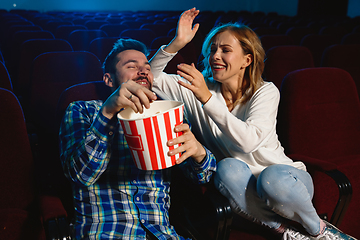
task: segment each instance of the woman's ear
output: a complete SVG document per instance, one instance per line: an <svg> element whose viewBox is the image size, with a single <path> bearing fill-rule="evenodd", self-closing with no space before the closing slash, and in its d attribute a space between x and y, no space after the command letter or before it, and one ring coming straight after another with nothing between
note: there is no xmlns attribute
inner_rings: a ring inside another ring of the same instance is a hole
<svg viewBox="0 0 360 240"><path fill-rule="evenodd" d="M110 73L105 73L103 76L103 80L107 86L111 87L112 88L114 87L114 83Z"/></svg>
<svg viewBox="0 0 360 240"><path fill-rule="evenodd" d="M248 54L245 56L245 60L244 67L245 68L251 64L253 60L253 55L252 54Z"/></svg>

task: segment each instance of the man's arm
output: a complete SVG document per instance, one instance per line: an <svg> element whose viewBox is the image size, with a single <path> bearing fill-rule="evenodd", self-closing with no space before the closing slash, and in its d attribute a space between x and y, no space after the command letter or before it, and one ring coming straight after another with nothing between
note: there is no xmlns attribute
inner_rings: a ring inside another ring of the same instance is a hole
<svg viewBox="0 0 360 240"><path fill-rule="evenodd" d="M97 180L106 169L111 156L110 147L114 133L118 127L116 119L109 119L100 113L100 102L92 101L90 102L77 102L70 104L67 109L60 128L60 155L65 175L74 182L86 185L90 185L97 181Z"/></svg>

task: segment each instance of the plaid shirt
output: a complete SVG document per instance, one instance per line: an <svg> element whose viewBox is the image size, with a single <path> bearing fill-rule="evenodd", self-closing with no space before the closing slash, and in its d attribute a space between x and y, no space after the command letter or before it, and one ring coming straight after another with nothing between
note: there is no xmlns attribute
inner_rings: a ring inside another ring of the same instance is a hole
<svg viewBox="0 0 360 240"><path fill-rule="evenodd" d="M139 170L134 164L122 130L117 118L108 119L102 115L100 109L104 102L97 100L85 102L81 101L70 104L63 119L60 130L60 146L61 158L65 174L72 182L76 216L75 223L75 239L145 239L146 234L144 227L154 234L158 239L182 239L169 223L168 212L170 205L170 168L156 171L147 171ZM207 156L201 165L197 163L191 158L179 165L186 175L200 183L208 182L216 167L216 161L212 154L207 150Z"/></svg>

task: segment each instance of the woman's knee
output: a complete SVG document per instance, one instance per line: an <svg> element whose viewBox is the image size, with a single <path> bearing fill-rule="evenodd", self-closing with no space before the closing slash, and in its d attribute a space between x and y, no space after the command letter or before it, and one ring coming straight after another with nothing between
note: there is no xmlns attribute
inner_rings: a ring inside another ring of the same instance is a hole
<svg viewBox="0 0 360 240"><path fill-rule="evenodd" d="M239 160L232 158L226 158L222 160L217 164L217 168L215 176L215 182L216 184L220 182L224 184L233 184L235 183L240 184L241 182L245 182L247 183L249 179L252 175L252 173L250 169L247 164Z"/></svg>
<svg viewBox="0 0 360 240"><path fill-rule="evenodd" d="M271 198L276 199L281 196L281 199L286 201L286 199L292 199L294 194L294 190L299 188L299 187L306 191L306 193L312 195L313 191L312 181L310 175L306 172L287 165L277 164L268 167L262 171L258 178L257 185L258 194L262 198Z"/></svg>

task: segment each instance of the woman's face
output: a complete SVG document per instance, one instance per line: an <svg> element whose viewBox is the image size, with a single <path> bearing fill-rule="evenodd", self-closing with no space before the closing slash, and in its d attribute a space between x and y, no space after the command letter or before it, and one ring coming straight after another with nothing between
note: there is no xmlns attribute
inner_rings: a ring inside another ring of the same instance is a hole
<svg viewBox="0 0 360 240"><path fill-rule="evenodd" d="M252 59L250 54L245 55L243 50L238 39L229 31L226 31L221 33L214 37L213 41L210 47L210 53L209 62L212 72L214 80L224 83L230 83L230 82L242 80L245 72L245 68L251 63Z"/></svg>

